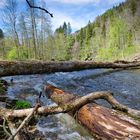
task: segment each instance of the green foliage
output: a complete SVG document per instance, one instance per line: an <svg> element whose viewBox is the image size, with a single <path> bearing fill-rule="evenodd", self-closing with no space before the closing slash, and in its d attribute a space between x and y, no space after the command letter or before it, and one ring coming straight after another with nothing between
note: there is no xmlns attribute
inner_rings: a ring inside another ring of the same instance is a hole
<svg viewBox="0 0 140 140"><path fill-rule="evenodd" d="M17 47L13 47L8 53L7 55L7 59L10 60L14 60L18 59ZM19 50L20 52L20 59L23 60L27 59L28 58L27 49L25 46L20 46Z"/></svg>
<svg viewBox="0 0 140 140"><path fill-rule="evenodd" d="M5 58L5 54L4 41L4 34L1 28L0 30L0 58Z"/></svg>
<svg viewBox="0 0 140 140"><path fill-rule="evenodd" d="M120 3L119 6L116 7L116 11L118 11L120 13L123 11L125 3L123 2L124 3Z"/></svg>
<svg viewBox="0 0 140 140"><path fill-rule="evenodd" d="M21 109L30 108L31 106L31 104L27 101L17 101L15 105L16 109Z"/></svg>
<svg viewBox="0 0 140 140"><path fill-rule="evenodd" d="M81 28L79 36L79 40L81 47L85 38L85 33L83 28Z"/></svg>
<svg viewBox="0 0 140 140"><path fill-rule="evenodd" d="M123 50L116 47L99 48L98 53L96 57L97 60L100 60L104 61L104 60L108 61L113 60L117 60L125 58L128 58L139 51L140 49L139 47L132 45L130 46L128 46L123 49Z"/></svg>
<svg viewBox="0 0 140 140"><path fill-rule="evenodd" d="M75 40L73 36L71 35L70 35L66 37L65 46L66 51L65 54L66 52L65 56L65 60L71 60L72 58L72 53L71 55L72 51L72 47L74 44Z"/></svg>
<svg viewBox="0 0 140 140"><path fill-rule="evenodd" d="M132 45L128 45L124 50L122 53L124 53L124 55L126 58L133 55L134 54L140 51L140 48L138 46Z"/></svg>
<svg viewBox="0 0 140 140"><path fill-rule="evenodd" d="M55 30L55 33L64 33L63 27L61 26Z"/></svg>
<svg viewBox="0 0 140 140"><path fill-rule="evenodd" d="M92 26L90 22L89 20L89 22L86 29L86 42L88 42L92 36Z"/></svg>
<svg viewBox="0 0 140 140"><path fill-rule="evenodd" d="M4 38L4 34L1 28L0 31L0 39L3 39Z"/></svg>
<svg viewBox="0 0 140 140"><path fill-rule="evenodd" d="M106 26L104 22L102 28L102 33L103 37L106 37Z"/></svg>
<svg viewBox="0 0 140 140"><path fill-rule="evenodd" d="M67 26L66 22L64 22L63 27L64 35L67 36Z"/></svg>
<svg viewBox="0 0 140 140"><path fill-rule="evenodd" d="M55 45L54 52L54 59L57 60L65 60L67 53L67 51L65 46L66 40L65 42L66 38L64 34L60 34L60 33L56 35L55 38L55 42L54 47Z"/></svg>
<svg viewBox="0 0 140 140"><path fill-rule="evenodd" d="M13 60L18 59L17 50L17 48L15 47L13 47L12 50L10 50L7 56L8 61L9 60Z"/></svg>
<svg viewBox="0 0 140 140"><path fill-rule="evenodd" d="M28 29L28 22L25 18L21 23L20 28L21 28L18 32L20 40L21 46L15 48L15 40L12 40L14 36L4 39L4 45L1 45L0 52L1 50L0 56L6 57L10 60L17 59L23 60L36 58L46 60L74 60L76 59L87 60L96 58L97 59L107 60L122 59L135 53L139 48L135 45L139 43L138 35L139 37L139 15L132 17L132 14L135 15L139 5L136 3L140 0L127 0L126 2L122 3L118 6L114 6L113 8L106 11L103 15L96 18L95 22L91 23L89 22L87 26L81 29L75 33L71 34L72 30L71 25L68 21L68 23L64 22L59 28L57 28L54 34L46 34L48 31L48 27L51 26L50 23L44 24L44 19L42 14L41 17L41 27L38 26L38 22L35 26L37 25L35 36L35 46L33 39L31 32L32 32L32 28ZM129 16L135 21L128 24ZM4 37L2 30L0 28L0 38ZM126 19L125 15L129 15ZM132 13L128 12L126 11L131 11ZM19 53L19 58L18 56Z"/></svg>
<svg viewBox="0 0 140 140"><path fill-rule="evenodd" d="M95 27L100 27L100 21L97 19L95 22Z"/></svg>
<svg viewBox="0 0 140 140"><path fill-rule="evenodd" d="M71 25L69 21L67 27L67 35L70 35L72 31Z"/></svg>
<svg viewBox="0 0 140 140"><path fill-rule="evenodd" d="M62 33L66 36L70 35L72 31L71 25L69 21L68 24L65 22L64 21L63 26L61 26L55 30L55 34L56 32L57 34Z"/></svg>
<svg viewBox="0 0 140 140"><path fill-rule="evenodd" d="M110 9L106 12L107 16L108 17L112 17L114 14L113 9Z"/></svg>
<svg viewBox="0 0 140 140"><path fill-rule="evenodd" d="M130 8L132 12L133 17L134 16L137 9L137 5L135 1L136 0L131 0L130 3Z"/></svg>
<svg viewBox="0 0 140 140"><path fill-rule="evenodd" d="M129 32L128 29L127 25L122 19L116 18L115 18L112 23L110 27L109 33L108 35L109 41L108 46L110 47L114 47L119 49L123 49L127 43L128 41Z"/></svg>
<svg viewBox="0 0 140 140"><path fill-rule="evenodd" d="M119 54L120 56L119 49L116 47L107 47L109 48L101 47L103 48L99 48L98 51L97 56L96 54L96 59L99 60L116 60L120 57Z"/></svg>
<svg viewBox="0 0 140 140"><path fill-rule="evenodd" d="M80 49L80 60L88 60L91 56L91 45L89 44L85 44L85 46L84 47Z"/></svg>
<svg viewBox="0 0 140 140"><path fill-rule="evenodd" d="M138 52L138 47L132 44L132 40L133 36L132 35L132 31L130 30L129 29L127 25L123 20L118 18L114 18L112 22L111 23L108 34L106 39L108 40L107 47L98 47L96 58L98 60L113 60L122 59L126 58L135 53L136 53L136 49ZM101 39L100 40L101 42Z"/></svg>

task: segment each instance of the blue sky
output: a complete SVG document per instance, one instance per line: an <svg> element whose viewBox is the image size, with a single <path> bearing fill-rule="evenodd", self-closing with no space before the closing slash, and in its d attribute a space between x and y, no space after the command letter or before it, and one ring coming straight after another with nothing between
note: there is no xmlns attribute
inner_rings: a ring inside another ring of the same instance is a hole
<svg viewBox="0 0 140 140"><path fill-rule="evenodd" d="M70 22L73 30L74 31L78 30L82 27L86 26L90 19L91 22L94 21L97 16L102 14L103 13L108 9L109 9L118 4L125 1L126 0L42 0L46 2L47 9L52 13L53 13L54 17L50 20L52 20L53 31L65 22L63 21ZM25 7L23 6L26 5L25 0L18 0L19 4L21 7ZM4 1L6 0L0 0L0 7L1 9L4 5ZM1 15L1 10L0 12L0 17ZM2 22L0 18L0 23ZM0 25L1 27L1 23Z"/></svg>

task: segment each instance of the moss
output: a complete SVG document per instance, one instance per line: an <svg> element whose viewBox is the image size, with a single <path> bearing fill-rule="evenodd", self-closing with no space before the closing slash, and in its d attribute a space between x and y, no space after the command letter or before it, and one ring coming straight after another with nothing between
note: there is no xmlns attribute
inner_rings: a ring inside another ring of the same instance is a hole
<svg viewBox="0 0 140 140"><path fill-rule="evenodd" d="M15 105L16 109L21 109L30 108L31 106L31 104L27 101L17 101Z"/></svg>
<svg viewBox="0 0 140 140"><path fill-rule="evenodd" d="M127 109L123 108L118 107L120 106L116 106L112 108L116 110L118 110L121 114L122 112L129 117L133 118L135 120L140 122L140 117L138 116L132 115L134 114L129 114ZM140 126L139 125L139 127L140 127Z"/></svg>
<svg viewBox="0 0 140 140"><path fill-rule="evenodd" d="M7 89L8 84L5 80L1 79L0 80L0 95L5 94Z"/></svg>
<svg viewBox="0 0 140 140"><path fill-rule="evenodd" d="M135 116L132 114L128 114L127 112L127 115L135 120L140 122L140 117L139 116ZM140 128L140 124L138 127Z"/></svg>
<svg viewBox="0 0 140 140"><path fill-rule="evenodd" d="M63 97L53 97L53 101L54 101L59 104L61 104L63 100Z"/></svg>
<svg viewBox="0 0 140 140"><path fill-rule="evenodd" d="M128 113L128 110L126 108L122 108L118 106L114 106L116 107L112 107L116 110L118 110L125 113Z"/></svg>

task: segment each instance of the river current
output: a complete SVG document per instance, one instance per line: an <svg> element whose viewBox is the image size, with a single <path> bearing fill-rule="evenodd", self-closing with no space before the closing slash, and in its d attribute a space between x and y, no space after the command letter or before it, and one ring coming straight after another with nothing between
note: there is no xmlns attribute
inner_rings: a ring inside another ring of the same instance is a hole
<svg viewBox="0 0 140 140"><path fill-rule="evenodd" d="M135 109L140 109L140 70L125 70L121 71L117 70L95 69L97 70L87 70L71 72L59 72L51 74L33 75L5 77L3 78L10 82L10 79L13 78L13 82L8 89L8 96L12 98L22 99L23 100L29 100L34 106L41 90L43 92L43 88L47 82L48 83L52 84L64 90L77 95L85 95L91 92L98 91L111 91L114 93L114 97L121 103ZM41 117L38 121L37 126L38 130L43 134L44 134L47 140L92 140L93 138L71 117L67 114L59 114L45 117ZM44 92L41 100L44 105L50 106L55 104L51 100L46 98ZM110 107L108 103L102 100L98 100L97 103L105 106Z"/></svg>

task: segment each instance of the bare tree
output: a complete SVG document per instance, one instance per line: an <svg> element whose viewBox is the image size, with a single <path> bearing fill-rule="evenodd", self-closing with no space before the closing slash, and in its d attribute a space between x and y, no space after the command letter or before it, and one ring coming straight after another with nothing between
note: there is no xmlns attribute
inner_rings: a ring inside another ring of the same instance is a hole
<svg viewBox="0 0 140 140"><path fill-rule="evenodd" d="M29 9L29 14L30 12L29 19L30 24L29 22L29 24L30 28L29 26L31 33L33 46L34 54L34 58L37 59L38 55L38 49L37 51L38 47L37 49L38 45L38 41L36 40L38 40L37 35L37 29L36 18L36 14L34 9L30 8ZM35 2L35 0L30 0L30 2L33 6Z"/></svg>
<svg viewBox="0 0 140 140"><path fill-rule="evenodd" d="M4 58L5 57L5 53L4 42L4 34L1 28L0 30L0 52L2 52L2 55L0 55Z"/></svg>
<svg viewBox="0 0 140 140"><path fill-rule="evenodd" d="M27 56L25 57L29 58L30 54L30 49L29 34L27 29L27 25L25 24L27 24L25 20L27 19L25 19L26 15L23 13L20 14L19 22L19 26L20 30L19 29L20 33L20 37L22 41L22 45L26 50L27 51L26 54ZM23 52L24 54L24 51Z"/></svg>
<svg viewBox="0 0 140 140"><path fill-rule="evenodd" d="M11 31L13 39L14 39L15 47L16 45L17 50L18 60L20 57L20 53L19 46L20 46L18 33L17 32L17 5L18 5L16 0L6 0L5 2L5 6L3 12L3 20L7 28Z"/></svg>
<svg viewBox="0 0 140 140"><path fill-rule="evenodd" d="M45 12L41 10L40 13L39 17L40 15L40 22L41 20L40 25L41 28L40 29L40 35L39 33L40 40L39 38L40 41L40 45L39 43L40 49L40 58L46 59L45 58L46 52L48 52L48 48L46 40L48 39L48 35L49 37L52 33L51 28L51 23L50 18ZM43 7L46 3L42 0L41 3L41 4Z"/></svg>

